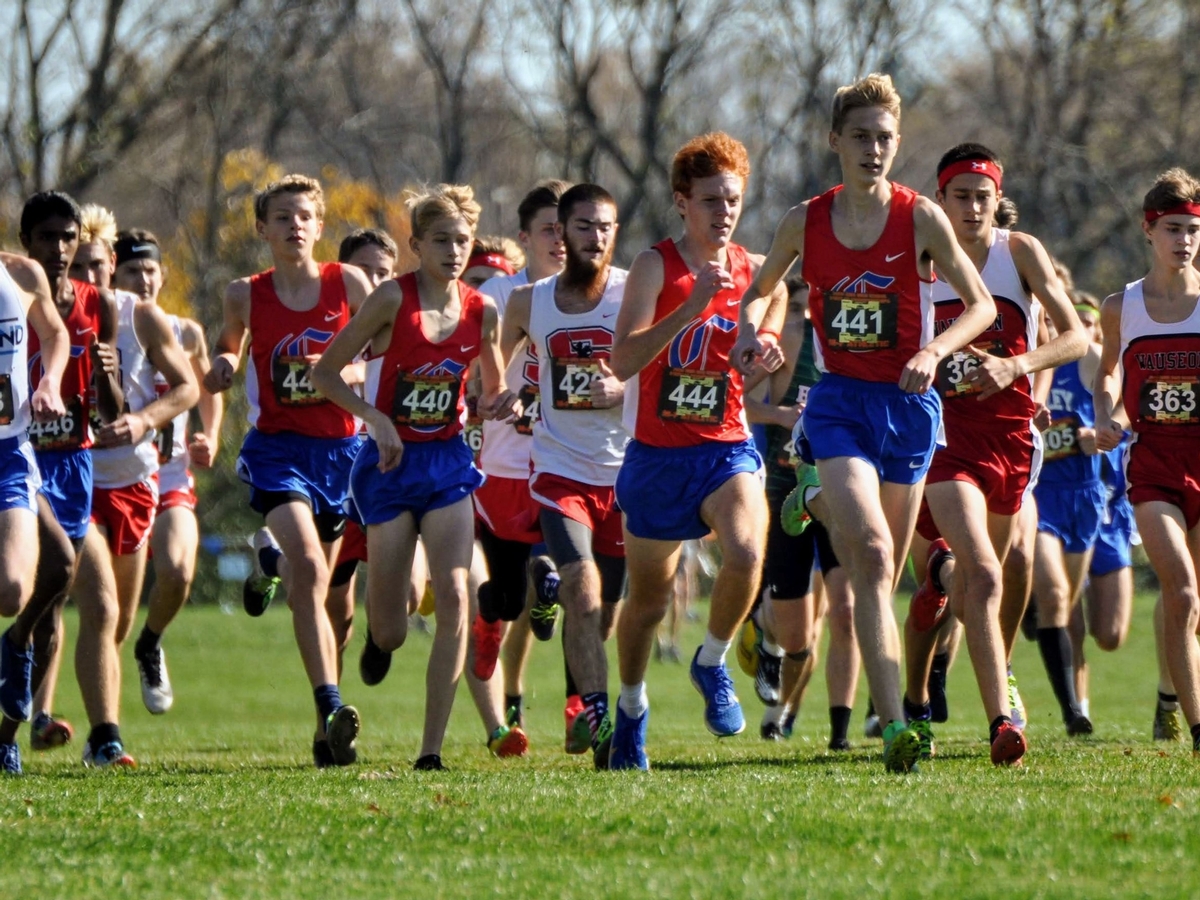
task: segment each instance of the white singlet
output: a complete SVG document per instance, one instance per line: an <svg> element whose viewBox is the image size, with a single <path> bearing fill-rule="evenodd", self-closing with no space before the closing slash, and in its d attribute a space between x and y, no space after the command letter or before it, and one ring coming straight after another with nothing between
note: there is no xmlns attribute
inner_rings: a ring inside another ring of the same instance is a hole
<svg viewBox="0 0 1200 900"><path fill-rule="evenodd" d="M0 441L15 437L24 438L31 422L28 362L28 331L27 312L20 290L5 266L0 263Z"/></svg>
<svg viewBox="0 0 1200 900"><path fill-rule="evenodd" d="M120 381L124 397L124 412L138 412L156 399L155 380L156 372L137 336L134 321L134 311L140 300L131 293L116 289L117 321L116 347L119 361ZM92 448L95 487L111 489L149 481L159 467L156 431L150 428L137 445L111 448Z"/></svg>
<svg viewBox="0 0 1200 900"><path fill-rule="evenodd" d="M484 421L482 425L483 443L480 455L480 466L487 475L502 478L528 480L530 473L530 464L532 424L538 417L538 390L537 371L538 361L531 342L526 341L514 354L506 369L505 378L507 387L520 396L524 409L522 417L514 422ZM510 295L515 288L528 284L528 269L523 269L513 275L501 275L490 279L481 286L480 291L493 299L502 320Z"/></svg>

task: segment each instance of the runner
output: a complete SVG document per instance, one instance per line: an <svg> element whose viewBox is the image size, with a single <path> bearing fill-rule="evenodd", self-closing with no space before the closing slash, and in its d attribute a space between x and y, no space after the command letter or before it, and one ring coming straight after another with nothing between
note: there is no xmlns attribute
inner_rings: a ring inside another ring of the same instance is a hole
<svg viewBox="0 0 1200 900"><path fill-rule="evenodd" d="M272 251L273 269L231 282L225 294L223 325L204 387L216 395L231 387L247 338L250 342L246 383L251 428L244 440L238 462L238 475L251 486L250 506L265 517L268 526L255 535L254 573L244 586L243 603L250 615L262 615L280 582L285 583L298 647L313 693L317 716L312 755L317 767L353 764L360 717L354 707L343 704L339 688L337 640L326 606L331 567L346 523L342 504L347 495L349 472L360 443L354 418L315 391L309 378L312 363L345 326L370 291L366 277L357 267L315 262L312 251L323 230L324 198L319 182L303 175L289 175L270 185L255 197L256 230Z"/></svg>
<svg viewBox="0 0 1200 900"><path fill-rule="evenodd" d="M1041 437L1031 421L1036 411L1032 373L1071 362L1084 353L1088 340L1041 244L1031 236L994 225L1002 194L1003 168L997 156L982 144L968 143L953 147L938 161L938 201L947 213L958 243L979 272L996 305L998 314L975 342L941 360L934 385L943 404L947 445L935 453L925 488L925 506L916 526L932 554L948 545L956 560L953 584L930 555L929 577L953 593L965 627L965 636L991 731L991 757L994 764L1018 764L1027 747L1022 731L1012 723L1005 646L1000 627L1003 567L1025 497L1037 481L1041 460ZM904 707L908 720L929 722L933 716L927 684L937 641L936 629L946 610L945 592L918 592L913 601L905 634L909 676ZM940 279L933 286L935 332L947 329L963 311L963 304L956 292ZM1043 308L1055 327L1055 338L1039 346L1037 334Z"/></svg>
<svg viewBox="0 0 1200 900"><path fill-rule="evenodd" d="M512 276L526 266L526 257L522 247L510 238L497 236L480 236L474 240L471 256L462 280L473 288L478 289L489 280L499 277Z"/></svg>
<svg viewBox="0 0 1200 900"><path fill-rule="evenodd" d="M745 721L724 658L757 594L766 540L767 512L760 474L761 460L752 443L743 411L743 375L728 366L737 326L733 313L762 261L732 242L751 166L744 145L722 132L693 138L676 153L670 170L675 207L682 220L683 236L665 240L638 255L631 268L617 325L611 365L617 378L626 380L625 425L632 436L616 484L617 501L623 512L629 582L627 604L617 628L621 689L609 765L615 769L650 767L645 747L649 708L644 678L657 628L672 601L674 580L683 542L715 531L722 550L722 565L713 588L707 635L691 661L690 676L705 700L705 726L719 737L742 732ZM770 346L760 354L768 368L777 368L783 359L776 343L785 305L785 289L771 285L775 303L766 327Z"/></svg>
<svg viewBox="0 0 1200 900"><path fill-rule="evenodd" d="M815 464L825 491L801 487L803 501L828 526L837 555L849 571L853 588L856 631L874 703L884 724L884 764L892 772L912 769L922 750L921 734L905 726L900 686L900 642L891 600L908 550L926 474L941 430L940 401L931 389L940 360L969 342L995 319L995 306L973 264L957 244L946 216L934 202L886 179L899 144L900 99L888 76L875 74L839 89L834 99L830 143L841 164L843 184L788 211L777 231L771 252L742 303L741 334L733 359L742 367L762 346L757 336L765 300L797 258L813 293L810 301L821 380L811 391L797 429L802 459ZM930 290L934 264L966 306L956 322L935 338Z"/></svg>
<svg viewBox="0 0 1200 900"><path fill-rule="evenodd" d="M1128 490L1144 548L1161 585L1166 664L1179 705L1190 729L1194 752L1200 752L1200 650L1197 646L1197 569L1200 550L1200 452L1200 413L1197 409L1197 391L1200 384L1200 308L1200 275L1193 266L1200 246L1200 182L1182 169L1171 169L1160 176L1143 201L1143 231L1151 247L1152 259L1149 274L1106 299L1101 307L1102 356L1095 379L1096 443L1101 452L1113 450L1125 433L1113 416L1122 401L1135 435L1126 455Z"/></svg>
<svg viewBox="0 0 1200 900"><path fill-rule="evenodd" d="M46 272L34 261L0 251L0 340L11 350L0 356L0 495L0 616L16 618L33 598L37 567L28 563L39 556L39 536L48 529L57 546L52 551L60 574L56 593L40 599L48 605L65 589L73 559L70 544L55 521L46 498L37 499L41 478L26 430L34 423L61 422L68 412L61 395L61 382L70 357L70 337L58 313ZM17 722L30 720L33 710L31 628L42 614L14 622L0 638L0 712ZM69 216L78 211L73 203L58 205L58 195L50 196L46 207L68 210L66 225L52 239L63 256L76 236L67 234L78 223ZM42 376L36 389L29 389L29 334L32 330L40 343ZM20 753L11 736L0 747L0 772L21 773ZM30 244L30 221L23 214L21 226L22 244ZM58 260L56 275L62 277L66 268Z"/></svg>
<svg viewBox="0 0 1200 900"><path fill-rule="evenodd" d="M537 361L538 416L532 423L532 477L527 491L540 506L540 530L562 581L556 594L564 609L564 645L569 671L578 689L584 717L568 740L568 752L591 746L595 768L608 769L612 724L608 706L608 674L604 643L610 635L625 576L624 549L613 487L624 453L625 437L620 420L624 386L609 367L615 321L620 308L627 272L611 266L618 230L616 200L598 184L578 184L565 191L557 203L558 232L565 244L566 258L562 273L513 290L504 312L502 346L507 359L524 360L527 354ZM524 607L524 584L508 612Z"/></svg>
<svg viewBox="0 0 1200 900"><path fill-rule="evenodd" d="M467 576L473 548L471 492L483 482L461 435L466 372L473 358L480 358L484 392L478 405L483 416L510 417L516 398L504 386L498 342L498 318L493 303L461 282L480 208L468 186L442 185L412 202L412 248L421 261L419 270L381 285L313 368L313 382L325 397L367 423L370 436L355 459L351 476L351 497L365 527L372 566L367 588L368 615L375 644L386 653L401 647L408 633L407 589L399 592L404 601L397 603L396 585L408 586L418 530L424 537L434 588L437 623L427 674L425 723L421 751L414 769L442 770L441 749L465 653L468 600ZM359 397L341 377L342 369L367 345L371 346L366 400ZM496 755L519 755L527 744L523 731L498 723L488 745Z"/></svg>

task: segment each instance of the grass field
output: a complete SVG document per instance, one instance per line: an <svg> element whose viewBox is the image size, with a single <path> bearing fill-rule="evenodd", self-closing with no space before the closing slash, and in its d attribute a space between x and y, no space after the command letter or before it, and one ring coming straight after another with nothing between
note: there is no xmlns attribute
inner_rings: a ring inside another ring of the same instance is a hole
<svg viewBox="0 0 1200 900"><path fill-rule="evenodd" d="M254 620L208 607L187 609L165 644L176 691L175 709L155 719L142 708L131 654L126 653L123 737L142 766L131 774L83 770L78 745L34 756L21 733L27 775L0 781L0 885L10 890L67 898L102 897L800 897L1189 897L1200 891L1200 766L1184 745L1156 746L1148 740L1155 686L1149 598L1142 596L1128 645L1113 656L1092 652L1094 740L1067 741L1034 644L1021 642L1015 662L1031 717L1029 754L1023 770L996 770L987 759L983 716L965 654L950 677L951 722L938 729L939 757L918 775L885 774L878 742L860 738L865 683L855 712L852 754L830 755L823 678L814 683L791 742L766 745L756 734L761 709L748 680L735 673L750 725L742 736L719 743L702 729L700 702L681 665L651 664L651 774L592 772L589 758L562 754L562 665L557 645L537 645L526 695L532 752L523 760L491 760L465 686L460 690L444 756L450 773L415 773L410 766L418 748L428 636L413 634L383 685L366 689L357 678L358 636L349 655L344 695L364 716L359 766L317 773L310 765L311 701L283 609ZM64 666L59 709L81 728L85 722L69 661ZM701 627L690 624L686 644L698 643Z"/></svg>

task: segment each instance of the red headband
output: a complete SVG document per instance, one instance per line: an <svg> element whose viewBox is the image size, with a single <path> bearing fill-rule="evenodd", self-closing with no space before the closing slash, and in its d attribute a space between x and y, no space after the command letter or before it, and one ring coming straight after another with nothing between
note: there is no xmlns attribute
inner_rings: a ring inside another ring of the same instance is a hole
<svg viewBox="0 0 1200 900"><path fill-rule="evenodd" d="M509 275L515 274L515 270L513 266L504 255L497 253L480 252L471 256L467 264L467 269L478 266L485 266L491 268L500 270Z"/></svg>
<svg viewBox="0 0 1200 900"><path fill-rule="evenodd" d="M1169 215L1185 215L1189 216L1200 217L1200 204L1193 202L1183 202L1163 210L1149 210L1145 211L1145 221L1150 224L1162 217Z"/></svg>
<svg viewBox="0 0 1200 900"><path fill-rule="evenodd" d="M1000 190L1002 182L1002 173L1000 169L994 162L984 159L969 159L958 161L948 166L938 174L938 189L944 192L947 185L955 176L962 174L974 174L983 175L994 181L996 188Z"/></svg>

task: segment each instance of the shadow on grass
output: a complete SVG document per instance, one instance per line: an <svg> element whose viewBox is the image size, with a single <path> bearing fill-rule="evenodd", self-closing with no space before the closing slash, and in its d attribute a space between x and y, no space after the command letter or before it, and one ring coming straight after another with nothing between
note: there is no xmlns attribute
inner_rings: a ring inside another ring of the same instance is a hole
<svg viewBox="0 0 1200 900"><path fill-rule="evenodd" d="M870 752L866 748L848 753L820 753L810 756L783 757L769 756L739 756L707 761L675 760L652 761L652 770L687 772L692 771L715 771L732 768L757 766L779 768L808 767L825 767L858 765L879 766L882 761L882 747ZM987 755L986 747L982 751L965 747L938 753L932 762L958 760L972 760Z"/></svg>

